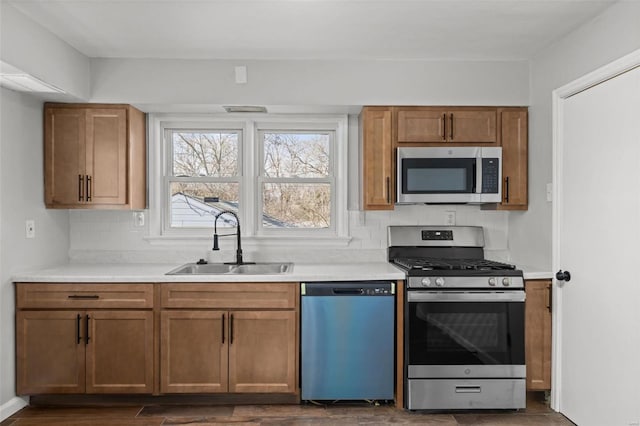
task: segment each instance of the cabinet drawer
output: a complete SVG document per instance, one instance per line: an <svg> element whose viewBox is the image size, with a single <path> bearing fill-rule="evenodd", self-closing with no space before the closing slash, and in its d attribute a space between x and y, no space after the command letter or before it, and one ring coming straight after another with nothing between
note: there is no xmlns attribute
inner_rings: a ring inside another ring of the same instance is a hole
<svg viewBox="0 0 640 426"><path fill-rule="evenodd" d="M111 309L126 308L149 309L153 308L153 284L130 284L126 283L110 284L96 284L92 283L78 284L51 284L17 283L17 301L16 305L18 309L43 308L79 309L90 308L107 308Z"/></svg>
<svg viewBox="0 0 640 426"><path fill-rule="evenodd" d="M171 284L161 284L161 298L162 308L219 308L226 309L261 308L292 309L296 306L298 283L204 283L173 283Z"/></svg>

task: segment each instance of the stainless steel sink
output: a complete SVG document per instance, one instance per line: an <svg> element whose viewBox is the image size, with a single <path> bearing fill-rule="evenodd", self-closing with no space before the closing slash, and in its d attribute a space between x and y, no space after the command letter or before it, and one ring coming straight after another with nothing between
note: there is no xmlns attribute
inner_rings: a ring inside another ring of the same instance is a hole
<svg viewBox="0 0 640 426"><path fill-rule="evenodd" d="M262 275L290 273L293 267L293 263L267 263L245 264L240 265L232 264L209 263L205 264L187 263L166 273L166 275L212 275L233 274Z"/></svg>
<svg viewBox="0 0 640 426"><path fill-rule="evenodd" d="M248 264L236 266L230 273L237 274L282 274L287 273L291 270L293 265L290 263L259 263L255 264Z"/></svg>

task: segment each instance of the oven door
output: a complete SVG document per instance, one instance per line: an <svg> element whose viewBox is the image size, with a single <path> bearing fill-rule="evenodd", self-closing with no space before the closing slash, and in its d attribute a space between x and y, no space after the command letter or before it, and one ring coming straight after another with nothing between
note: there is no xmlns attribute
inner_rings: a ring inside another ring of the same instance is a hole
<svg viewBox="0 0 640 426"><path fill-rule="evenodd" d="M407 292L407 306L405 321L406 364L408 365L408 378L491 378L525 377L525 365L524 342L525 293L521 290L503 291L411 291Z"/></svg>

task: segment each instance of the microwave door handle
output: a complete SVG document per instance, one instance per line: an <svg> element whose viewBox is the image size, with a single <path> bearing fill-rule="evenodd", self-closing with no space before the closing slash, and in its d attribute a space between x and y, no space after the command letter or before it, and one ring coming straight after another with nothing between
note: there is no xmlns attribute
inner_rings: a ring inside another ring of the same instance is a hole
<svg viewBox="0 0 640 426"><path fill-rule="evenodd" d="M476 166L475 170L476 174L476 178L475 181L476 185L475 189L475 193L480 194L482 193L482 174L483 176L482 169L482 157L480 153L476 158Z"/></svg>

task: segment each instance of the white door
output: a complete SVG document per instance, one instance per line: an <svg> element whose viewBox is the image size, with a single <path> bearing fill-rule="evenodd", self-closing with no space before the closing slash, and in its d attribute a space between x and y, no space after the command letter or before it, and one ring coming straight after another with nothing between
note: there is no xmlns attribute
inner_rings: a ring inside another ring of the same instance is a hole
<svg viewBox="0 0 640 426"><path fill-rule="evenodd" d="M558 141L556 148L556 198L554 220L554 267L569 271L572 278L567 282L557 281L557 359L556 394L559 411L579 426L624 425L640 425L640 79L640 68L635 68L559 102Z"/></svg>

